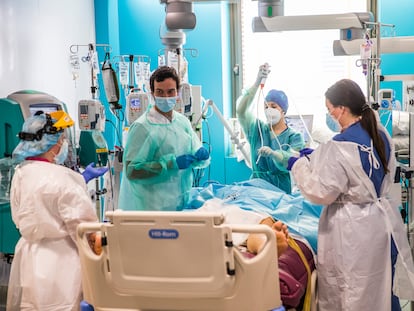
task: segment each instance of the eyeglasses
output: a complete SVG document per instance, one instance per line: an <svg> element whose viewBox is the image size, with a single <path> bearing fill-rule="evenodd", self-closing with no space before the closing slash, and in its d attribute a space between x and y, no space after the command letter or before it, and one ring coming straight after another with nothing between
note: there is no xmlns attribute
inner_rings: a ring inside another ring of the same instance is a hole
<svg viewBox="0 0 414 311"><path fill-rule="evenodd" d="M174 87L174 89L162 90L164 89L155 89L154 94L157 97L173 97L177 95L177 91Z"/></svg>

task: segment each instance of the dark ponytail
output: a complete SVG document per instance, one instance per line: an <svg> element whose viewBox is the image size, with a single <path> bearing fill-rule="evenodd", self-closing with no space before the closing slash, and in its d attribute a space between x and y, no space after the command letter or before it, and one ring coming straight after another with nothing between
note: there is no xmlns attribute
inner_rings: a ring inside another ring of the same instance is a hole
<svg viewBox="0 0 414 311"><path fill-rule="evenodd" d="M388 173L388 163L386 157L385 143L380 133L377 123L377 118L374 111L369 106L361 89L357 83L349 79L342 79L337 82L328 89L325 93L325 97L331 102L333 106L344 106L349 108L351 113L356 116L360 116L361 118L360 122L362 127L367 131L373 142L374 147L377 151L381 162L386 173Z"/></svg>

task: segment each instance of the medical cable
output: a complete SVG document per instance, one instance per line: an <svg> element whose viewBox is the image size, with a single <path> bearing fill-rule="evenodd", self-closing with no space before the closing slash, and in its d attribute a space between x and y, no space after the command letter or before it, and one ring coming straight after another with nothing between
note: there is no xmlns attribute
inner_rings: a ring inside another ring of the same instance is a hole
<svg viewBox="0 0 414 311"><path fill-rule="evenodd" d="M314 144L315 146L315 142L308 128L304 119L303 118L302 114L301 114L299 109L295 102L296 101L292 101L294 107L298 114L301 121L304 126L305 131L307 135L308 135L310 140L313 146Z"/></svg>
<svg viewBox="0 0 414 311"><path fill-rule="evenodd" d="M263 147L264 144L263 139L263 135L259 118L259 108L260 98L262 97L264 98L263 88L264 84L261 84L260 87L259 96L257 97L256 112L257 122L258 126L258 130L260 138L261 143L261 147ZM261 158L261 154L259 154L257 159L256 161L256 165L258 164ZM262 80L263 82L263 79Z"/></svg>

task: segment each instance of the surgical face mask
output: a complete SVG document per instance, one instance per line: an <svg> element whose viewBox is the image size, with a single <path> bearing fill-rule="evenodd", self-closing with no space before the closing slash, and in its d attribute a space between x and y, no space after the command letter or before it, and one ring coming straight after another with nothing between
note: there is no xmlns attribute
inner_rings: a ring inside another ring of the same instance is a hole
<svg viewBox="0 0 414 311"><path fill-rule="evenodd" d="M155 104L157 108L161 111L165 113L171 111L174 107L176 103L176 97L155 97Z"/></svg>
<svg viewBox="0 0 414 311"><path fill-rule="evenodd" d="M68 155L68 141L65 139L62 143L59 153L54 157L54 160L56 164L63 164L66 159Z"/></svg>
<svg viewBox="0 0 414 311"><path fill-rule="evenodd" d="M265 115L267 120L270 125L274 125L278 123L279 122L281 118L281 114L279 110L275 108L269 108L265 109Z"/></svg>
<svg viewBox="0 0 414 311"><path fill-rule="evenodd" d="M333 118L331 114L330 113L326 113L326 124L331 131L336 132L340 132L342 128L341 127L341 126L337 120Z"/></svg>

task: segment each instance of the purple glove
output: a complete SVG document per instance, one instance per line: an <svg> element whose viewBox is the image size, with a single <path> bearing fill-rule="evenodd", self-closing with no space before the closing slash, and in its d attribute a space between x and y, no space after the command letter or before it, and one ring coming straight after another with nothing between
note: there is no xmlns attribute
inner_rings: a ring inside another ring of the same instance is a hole
<svg viewBox="0 0 414 311"><path fill-rule="evenodd" d="M196 151L195 156L196 160L198 161L207 160L209 157L209 153L207 149L203 147L201 147Z"/></svg>
<svg viewBox="0 0 414 311"><path fill-rule="evenodd" d="M101 167L95 168L95 163L92 162L86 167L84 172L82 172L82 174L84 178L86 183L87 183L92 179L99 177L106 173L108 171L108 167Z"/></svg>
<svg viewBox="0 0 414 311"><path fill-rule="evenodd" d="M299 151L300 155L300 157L305 156L310 154L315 150L311 148L305 148Z"/></svg>
<svg viewBox="0 0 414 311"><path fill-rule="evenodd" d="M288 159L288 163L287 168L290 172L294 164L299 158L297 157L291 157Z"/></svg>
<svg viewBox="0 0 414 311"><path fill-rule="evenodd" d="M189 154L186 154L176 157L176 162L178 166L179 169L187 169L196 159L197 158L193 155Z"/></svg>

